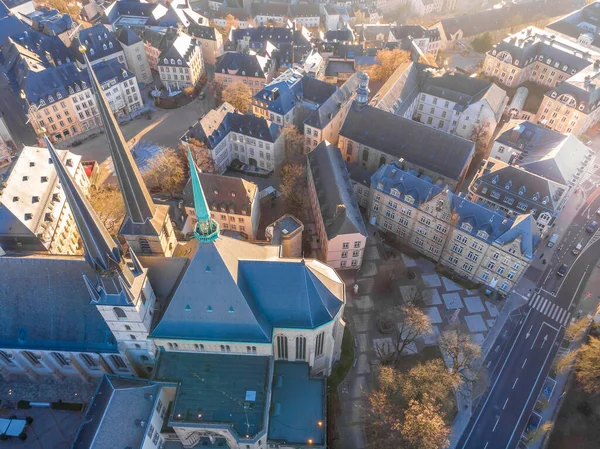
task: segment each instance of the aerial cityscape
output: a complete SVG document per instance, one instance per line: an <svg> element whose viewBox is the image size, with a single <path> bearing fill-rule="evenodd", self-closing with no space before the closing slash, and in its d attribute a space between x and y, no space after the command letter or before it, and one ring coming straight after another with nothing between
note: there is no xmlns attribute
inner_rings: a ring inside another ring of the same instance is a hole
<svg viewBox="0 0 600 449"><path fill-rule="evenodd" d="M172 449L195 448L262 449L600 449L600 0L0 0L0 449Z"/></svg>

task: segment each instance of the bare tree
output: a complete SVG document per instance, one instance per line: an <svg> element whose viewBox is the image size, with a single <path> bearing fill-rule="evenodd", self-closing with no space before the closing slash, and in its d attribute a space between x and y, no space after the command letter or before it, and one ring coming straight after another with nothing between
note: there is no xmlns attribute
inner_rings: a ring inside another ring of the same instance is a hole
<svg viewBox="0 0 600 449"><path fill-rule="evenodd" d="M306 157L304 153L304 137L293 124L288 124L282 128L282 133L284 137L285 155L285 159L287 163L295 163L303 166L306 162Z"/></svg>
<svg viewBox="0 0 600 449"><path fill-rule="evenodd" d="M121 193L119 188L105 185L99 188L92 187L90 190L90 201L92 206L98 215L102 223L113 237L117 235L120 226L125 216L125 208Z"/></svg>
<svg viewBox="0 0 600 449"><path fill-rule="evenodd" d="M577 340L582 337L590 324L590 320L586 317L583 317L578 320L569 324L565 331L565 336L571 341Z"/></svg>
<svg viewBox="0 0 600 449"><path fill-rule="evenodd" d="M305 202L305 197L304 193L305 189L304 176L304 167L298 164L292 163L286 163L281 167L280 174L281 182L279 188L282 194L286 209L286 212L300 218L304 216Z"/></svg>
<svg viewBox="0 0 600 449"><path fill-rule="evenodd" d="M600 392L600 339L594 337L590 337L588 342L579 349L579 356L576 368L576 377L581 386L587 392L593 394Z"/></svg>
<svg viewBox="0 0 600 449"><path fill-rule="evenodd" d="M462 332L459 327L454 327L442 333L439 342L439 346L442 351L450 359L451 365L450 369L459 375L462 381L469 387L476 379L477 372L475 364L481 353L481 347L473 342L469 333Z"/></svg>
<svg viewBox="0 0 600 449"><path fill-rule="evenodd" d="M252 93L250 89L247 85L240 82L236 82L228 85L222 92L222 100L229 103L240 112L244 114L248 112L251 106L252 98Z"/></svg>
<svg viewBox="0 0 600 449"><path fill-rule="evenodd" d="M482 121L482 122L474 126L469 137L469 139L475 143L475 154L484 157L487 155L487 150L490 137L489 123Z"/></svg>
<svg viewBox="0 0 600 449"><path fill-rule="evenodd" d="M158 154L154 156L150 162L150 168L145 174L144 179L151 189L162 192L169 193L172 198L174 193L182 190L185 179L185 168L178 153L175 150L164 147Z"/></svg>
<svg viewBox="0 0 600 449"><path fill-rule="evenodd" d="M197 168L202 172L209 173L216 173L216 166L209 150L204 143L192 138L188 139L187 145L179 144L179 155L187 173L189 170L187 152L188 144Z"/></svg>
<svg viewBox="0 0 600 449"><path fill-rule="evenodd" d="M375 345L375 351L382 364L388 364L395 363L409 345L414 342L418 338L430 333L432 330L430 322L427 316L417 307L413 304L408 304L403 306L397 306L385 311L378 317L377 322L379 328L385 330L391 330L392 334L391 343L383 343Z"/></svg>
<svg viewBox="0 0 600 449"><path fill-rule="evenodd" d="M439 449L447 447L449 443L448 437L450 433L450 429L445 423L444 418L440 412L440 406L435 404L426 393L421 401L412 400L405 412L402 433L406 449Z"/></svg>

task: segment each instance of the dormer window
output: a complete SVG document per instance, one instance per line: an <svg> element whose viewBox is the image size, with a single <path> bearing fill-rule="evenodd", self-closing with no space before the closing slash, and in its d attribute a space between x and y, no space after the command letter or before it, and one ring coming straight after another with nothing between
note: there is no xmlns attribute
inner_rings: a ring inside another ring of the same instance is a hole
<svg viewBox="0 0 600 449"><path fill-rule="evenodd" d="M461 225L461 229L462 229L468 232L472 232L473 228L470 224L465 222Z"/></svg>
<svg viewBox="0 0 600 449"><path fill-rule="evenodd" d="M235 192L231 192L231 196L234 197L236 196Z"/></svg>
<svg viewBox="0 0 600 449"><path fill-rule="evenodd" d="M549 200L548 196L545 196L542 200L542 204L546 205L549 201Z"/></svg>
<svg viewBox="0 0 600 449"><path fill-rule="evenodd" d="M104 38L107 39L107 35L108 34L104 33Z"/></svg>
<svg viewBox="0 0 600 449"><path fill-rule="evenodd" d="M556 92L552 92L551 95L552 98L556 98L557 97L557 93Z"/></svg>
<svg viewBox="0 0 600 449"><path fill-rule="evenodd" d="M173 59L171 59L170 62L172 65L175 65L175 60Z"/></svg>
<svg viewBox="0 0 600 449"><path fill-rule="evenodd" d="M57 93L57 97L58 99L62 99L62 94L61 93Z"/></svg>
<svg viewBox="0 0 600 449"><path fill-rule="evenodd" d="M526 191L526 190L525 186L522 186L519 190L519 195L524 195Z"/></svg>
<svg viewBox="0 0 600 449"><path fill-rule="evenodd" d="M408 195L405 195L404 199L407 203L412 204L414 204L415 200L412 196Z"/></svg>
<svg viewBox="0 0 600 449"><path fill-rule="evenodd" d="M28 181L29 177L27 176L23 176L22 181Z"/></svg>
<svg viewBox="0 0 600 449"><path fill-rule="evenodd" d="M495 175L492 180L493 185L494 184L498 184L497 183L499 179L498 175Z"/></svg>
<svg viewBox="0 0 600 449"><path fill-rule="evenodd" d="M180 59L178 59L177 62L178 65L182 65L182 60Z"/></svg>
<svg viewBox="0 0 600 449"><path fill-rule="evenodd" d="M90 50L90 54L93 56L95 53L94 49L92 47Z"/></svg>
<svg viewBox="0 0 600 449"><path fill-rule="evenodd" d="M19 201L19 197L18 196L14 196L13 198L13 202L17 202Z"/></svg>
<svg viewBox="0 0 600 449"><path fill-rule="evenodd" d="M107 50L107 45L105 44L103 44L103 50Z"/></svg>
<svg viewBox="0 0 600 449"><path fill-rule="evenodd" d="M538 192L537 192L533 195L532 199L535 201L538 201L539 200L539 196L540 196Z"/></svg>
<svg viewBox="0 0 600 449"><path fill-rule="evenodd" d="M392 188L390 192L391 195L397 198L400 198L400 193L396 188Z"/></svg>
<svg viewBox="0 0 600 449"><path fill-rule="evenodd" d="M489 238L489 234L486 232L481 230L477 232L477 237L487 240Z"/></svg>
<svg viewBox="0 0 600 449"><path fill-rule="evenodd" d="M54 98L51 96L48 97L49 102L54 102Z"/></svg>
<svg viewBox="0 0 600 449"><path fill-rule="evenodd" d="M168 59L166 58L164 58L164 64L168 64Z"/></svg>
<svg viewBox="0 0 600 449"><path fill-rule="evenodd" d="M111 48L113 48L113 43L111 42L109 42L109 48L113 49Z"/></svg>
<svg viewBox="0 0 600 449"><path fill-rule="evenodd" d="M512 181L509 180L505 185L505 189L511 189L512 185Z"/></svg>
<svg viewBox="0 0 600 449"><path fill-rule="evenodd" d="M81 84L82 84L82 88L86 88L87 86L86 82L84 81L82 81Z"/></svg>
<svg viewBox="0 0 600 449"><path fill-rule="evenodd" d="M245 71L242 71L242 75L245 76L246 72L245 74Z"/></svg>

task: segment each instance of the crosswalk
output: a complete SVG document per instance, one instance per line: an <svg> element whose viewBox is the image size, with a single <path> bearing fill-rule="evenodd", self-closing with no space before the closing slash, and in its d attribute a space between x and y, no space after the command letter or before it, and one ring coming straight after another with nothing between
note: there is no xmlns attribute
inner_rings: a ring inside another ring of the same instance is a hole
<svg viewBox="0 0 600 449"><path fill-rule="evenodd" d="M568 311L554 303L550 300L544 297L538 293L535 293L529 302L530 306L545 315L549 318L557 322L561 325L566 327L568 325L570 317L570 313Z"/></svg>

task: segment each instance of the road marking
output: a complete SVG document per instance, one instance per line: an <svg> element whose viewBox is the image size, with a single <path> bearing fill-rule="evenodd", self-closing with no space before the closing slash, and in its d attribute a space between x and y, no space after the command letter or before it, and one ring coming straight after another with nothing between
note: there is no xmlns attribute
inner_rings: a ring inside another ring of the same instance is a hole
<svg viewBox="0 0 600 449"><path fill-rule="evenodd" d="M502 409L504 410L508 402L509 398L507 398L504 404Z"/></svg>
<svg viewBox="0 0 600 449"><path fill-rule="evenodd" d="M542 343L540 347L543 347L548 338L548 334L547 333L543 339Z"/></svg>
<svg viewBox="0 0 600 449"><path fill-rule="evenodd" d="M523 326L521 326L517 335L509 352L505 358L502 366L500 371L496 377L496 379L493 384L476 419L462 447L464 449L468 442L483 412L497 384L505 366L516 344L523 329ZM531 312L530 308L525 318L525 322L527 320Z"/></svg>
<svg viewBox="0 0 600 449"><path fill-rule="evenodd" d="M553 306L551 314L548 315L554 320L558 311L559 311L559 306L555 304L553 304Z"/></svg>
<svg viewBox="0 0 600 449"><path fill-rule="evenodd" d="M498 345L496 345L495 349L495 353L496 351L497 353L500 348L500 346Z"/></svg>
<svg viewBox="0 0 600 449"><path fill-rule="evenodd" d="M499 418L497 418L497 420L492 430L492 432L494 432L498 424L499 420Z"/></svg>
<svg viewBox="0 0 600 449"><path fill-rule="evenodd" d="M512 389L514 389L518 381L518 378L516 378L514 383Z"/></svg>
<svg viewBox="0 0 600 449"><path fill-rule="evenodd" d="M528 339L531 334L531 331L533 327L533 326L532 324L529 330L526 334L526 339Z"/></svg>
<svg viewBox="0 0 600 449"><path fill-rule="evenodd" d="M485 447L484 445L484 449L487 449L489 442L486 442Z"/></svg>
<svg viewBox="0 0 600 449"><path fill-rule="evenodd" d="M574 293L574 294L568 308L566 309L570 309L571 305L572 306L575 299L578 295L579 290L587 272L589 268L589 265L587 265L586 269L583 274Z"/></svg>
<svg viewBox="0 0 600 449"><path fill-rule="evenodd" d="M491 360L490 359L486 365L486 368L489 368L491 364Z"/></svg>
<svg viewBox="0 0 600 449"><path fill-rule="evenodd" d="M527 363L527 359L525 359L523 363L522 367L523 369L526 363Z"/></svg>
<svg viewBox="0 0 600 449"><path fill-rule="evenodd" d="M520 415L517 421L510 438L508 441L507 446L510 446L510 442L511 442L522 418L523 414L525 411L538 382L550 355L553 345L556 340L558 333L554 337L552 345L550 345L550 349L547 353L546 357L542 366L534 383L527 400L524 406L521 411ZM485 403L484 406L485 408Z"/></svg>
<svg viewBox="0 0 600 449"><path fill-rule="evenodd" d="M563 319L566 314L566 310L562 309L561 310L557 318L557 321L562 324Z"/></svg>
<svg viewBox="0 0 600 449"><path fill-rule="evenodd" d="M544 299L544 303L543 304L539 309L539 310L541 313L545 313L545 310L549 304L552 304L546 299Z"/></svg>

